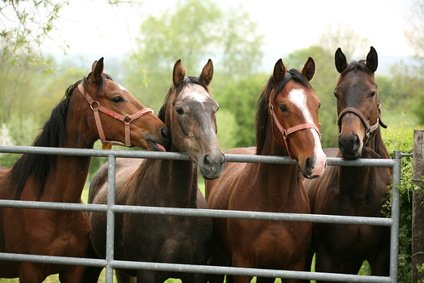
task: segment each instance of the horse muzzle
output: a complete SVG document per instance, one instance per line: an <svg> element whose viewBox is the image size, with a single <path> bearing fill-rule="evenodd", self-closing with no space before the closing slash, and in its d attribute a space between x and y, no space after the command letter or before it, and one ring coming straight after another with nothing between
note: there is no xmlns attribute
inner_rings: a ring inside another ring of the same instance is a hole
<svg viewBox="0 0 424 283"><path fill-rule="evenodd" d="M205 179L215 179L219 177L223 169L224 163L225 162L224 155L222 152L216 152L218 153L214 153L206 154L199 164L200 171L202 175Z"/></svg>
<svg viewBox="0 0 424 283"><path fill-rule="evenodd" d="M326 166L326 155L321 151L316 154L312 157L307 157L304 161L299 163L302 173L305 178L311 179L319 177L324 173Z"/></svg>
<svg viewBox="0 0 424 283"><path fill-rule="evenodd" d="M362 152L363 144L362 140L356 133L352 133L348 135L346 134L340 134L339 137L339 148L343 159L356 159L360 157Z"/></svg>

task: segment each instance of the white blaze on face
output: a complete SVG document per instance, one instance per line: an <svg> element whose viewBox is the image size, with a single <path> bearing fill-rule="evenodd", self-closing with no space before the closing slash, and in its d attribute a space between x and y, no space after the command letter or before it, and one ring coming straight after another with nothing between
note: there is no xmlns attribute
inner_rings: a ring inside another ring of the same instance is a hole
<svg viewBox="0 0 424 283"><path fill-rule="evenodd" d="M305 123L309 123L314 124L312 116L307 106L306 101L306 95L303 89L294 89L289 92L288 98L301 112L305 120ZM323 173L326 163L326 156L322 149L319 135L315 129L308 129L314 137L314 155L316 163L314 164L313 174L319 176Z"/></svg>
<svg viewBox="0 0 424 283"><path fill-rule="evenodd" d="M209 99L209 95L203 87L199 85L195 84L190 84L185 87L184 88L181 94L181 99L187 99L196 101L202 104L208 100Z"/></svg>
<svg viewBox="0 0 424 283"><path fill-rule="evenodd" d="M123 86L117 83L117 84L121 90L129 92L128 91L124 86Z"/></svg>

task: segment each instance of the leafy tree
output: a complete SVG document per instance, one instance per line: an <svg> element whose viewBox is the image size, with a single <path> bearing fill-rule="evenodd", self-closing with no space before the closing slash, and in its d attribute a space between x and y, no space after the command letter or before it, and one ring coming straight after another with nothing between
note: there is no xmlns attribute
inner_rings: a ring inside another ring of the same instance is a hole
<svg viewBox="0 0 424 283"><path fill-rule="evenodd" d="M410 66L410 72L413 75L408 78L415 82L414 83L416 86L418 80L418 89L414 89L415 97L413 101L414 107L412 107L415 114L418 118L420 123L424 125L424 79L423 81L424 75L424 0L411 0L411 12L409 18L409 27L406 33L409 40L415 52L415 56L417 64L413 66Z"/></svg>
<svg viewBox="0 0 424 283"><path fill-rule="evenodd" d="M67 1L47 0L40 0L22 1L14 0L4 0L0 5L0 18L3 28L0 32L0 39L1 55L7 58L10 62L14 63L17 55L26 55L27 60L34 60L43 59L39 56L33 56L36 51L40 51L41 45L45 39L53 29L55 20L57 20L60 11L67 3Z"/></svg>
<svg viewBox="0 0 424 283"><path fill-rule="evenodd" d="M234 135L230 135L230 137L233 141L233 147L239 147L252 146L256 144L255 120L257 108L257 102L262 91L267 81L268 77L265 75L255 75L227 84L216 96L221 108L233 115L237 127L233 131Z"/></svg>
<svg viewBox="0 0 424 283"><path fill-rule="evenodd" d="M424 61L424 0L411 0L411 15L409 18L409 23L410 27L407 31L407 36L410 42L414 48L416 56L419 60Z"/></svg>
<svg viewBox="0 0 424 283"><path fill-rule="evenodd" d="M137 49L127 62L129 72L127 86L135 91L147 95L142 99L147 105L159 108L171 82L172 68L177 59L181 59L189 75L194 75L200 74L200 69L206 62L208 58L212 58L215 68L215 73L213 83L215 89L219 89L222 84L232 78L244 76L254 71L261 57L260 48L263 40L255 33L255 25L242 10L223 11L211 0L201 1L187 0L178 3L172 11L167 10L161 15L156 17L152 16L146 19L142 24L140 30L140 37L137 43ZM248 36L242 36L247 32Z"/></svg>
<svg viewBox="0 0 424 283"><path fill-rule="evenodd" d="M339 46L343 51L347 58L354 58L356 52L363 50L368 50L370 46L367 46L367 40L354 32L354 31L347 27L338 27L334 29L329 29L320 37L318 45L333 54Z"/></svg>

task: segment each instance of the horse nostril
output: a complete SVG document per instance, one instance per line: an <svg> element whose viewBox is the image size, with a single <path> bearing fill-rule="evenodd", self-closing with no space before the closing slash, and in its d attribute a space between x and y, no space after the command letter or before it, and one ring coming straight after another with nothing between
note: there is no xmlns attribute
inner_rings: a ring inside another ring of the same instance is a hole
<svg viewBox="0 0 424 283"><path fill-rule="evenodd" d="M169 131L168 127L165 127L160 130L162 137L166 140L170 139L169 138Z"/></svg>
<svg viewBox="0 0 424 283"><path fill-rule="evenodd" d="M204 163L207 165L211 165L212 163L212 159L208 156L210 155L206 155L204 158Z"/></svg>
<svg viewBox="0 0 424 283"><path fill-rule="evenodd" d="M310 157L306 159L306 168L308 171L312 171L312 170L314 167L315 162L315 158L310 158Z"/></svg>

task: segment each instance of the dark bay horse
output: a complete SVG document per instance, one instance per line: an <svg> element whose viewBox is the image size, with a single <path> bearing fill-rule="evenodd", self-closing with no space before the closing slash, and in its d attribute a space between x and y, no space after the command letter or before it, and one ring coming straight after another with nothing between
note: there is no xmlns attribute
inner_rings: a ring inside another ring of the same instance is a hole
<svg viewBox="0 0 424 283"><path fill-rule="evenodd" d="M103 72L104 63L102 58L93 64L92 69L88 76L72 85L66 90L65 97L53 110L41 133L34 142L34 146L78 148L92 148L95 141L101 138L104 143L118 142L127 145L133 145L148 149L159 149L168 143L167 129L163 122L137 100L124 88L112 80L110 76ZM83 257L89 241L90 224L87 212L8 208L0 208L0 252L43 255ZM81 203L81 195L88 172L90 163L90 157L42 155L38 154L23 154L11 169L0 169L0 198L37 201ZM0 278L19 278L21 283L40 283L50 274L59 273L60 281L70 283L80 282L82 274L82 267L64 265L11 261L0 261Z"/></svg>
<svg viewBox="0 0 424 283"><path fill-rule="evenodd" d="M374 77L378 64L378 57L376 51L372 46L365 60L355 61L348 64L345 56L340 48L335 52L335 64L340 76L335 89L335 96L337 100L337 108L339 131L339 148L337 156L347 159L368 158L376 158L385 159L390 158L382 139L379 125L385 126L380 119L380 102L377 91L377 84ZM388 199L388 187L391 183L391 169L384 167L366 167L330 166L321 178L313 180L305 180L313 213L322 214L379 217L383 216L383 206ZM364 260L368 261L371 267L373 275L389 276L390 227L377 226L314 223L311 249L316 253L316 271L356 274L359 270Z"/></svg>
<svg viewBox="0 0 424 283"><path fill-rule="evenodd" d="M186 153L191 161L159 160L140 160L118 159L116 175L116 204L190 208L206 208L206 202L198 188L198 167L204 178L211 179L218 177L223 169L224 157L217 140L215 114L219 107L208 92L208 86L213 76L213 62L209 60L198 77L185 77L185 71L179 59L173 68L173 82L159 115L170 130L171 144L167 151ZM125 260L195 264L206 264L210 256L212 225L211 220L207 218L157 215L125 214L115 214L115 259ZM181 278L183 282L206 282L205 276L197 274L178 273L147 270L117 270L118 282L131 282L130 276L137 278L137 282L162 282L171 277ZM106 215L102 213L91 213L92 230L91 239L94 249L99 257L105 257L105 247ZM103 166L96 174L90 187L90 202L100 204L107 202L107 167Z"/></svg>
<svg viewBox="0 0 424 283"><path fill-rule="evenodd" d="M326 163L326 157L321 148L318 119L319 100L309 82L313 77L315 70L315 62L309 57L301 72L293 69L287 72L281 59L276 62L273 73L259 98L256 121L256 154L263 155L289 156L297 161L297 164L280 164L228 163L218 179L206 181L206 191L208 207L213 209L309 213L310 211L307 195L302 183L302 175L308 178L318 177L323 173ZM310 241L312 224L304 222L281 222L271 221L213 218L214 250L211 261L215 265L230 265L238 267L305 270L305 260ZM227 153L248 154L255 154L255 147L233 149ZM234 276L234 282L250 282L251 278L247 276ZM258 278L256 282L274 282L274 278ZM211 282L223 282L222 276L216 276ZM286 280L283 282L300 282L296 280Z"/></svg>

